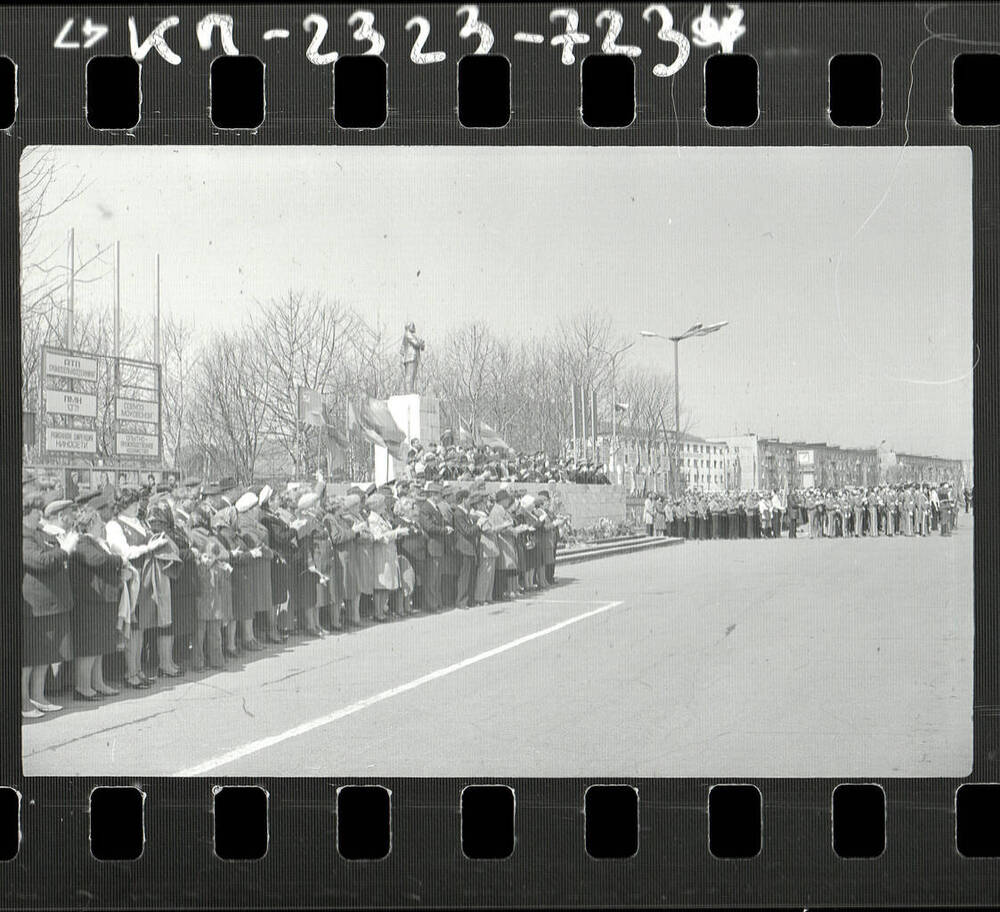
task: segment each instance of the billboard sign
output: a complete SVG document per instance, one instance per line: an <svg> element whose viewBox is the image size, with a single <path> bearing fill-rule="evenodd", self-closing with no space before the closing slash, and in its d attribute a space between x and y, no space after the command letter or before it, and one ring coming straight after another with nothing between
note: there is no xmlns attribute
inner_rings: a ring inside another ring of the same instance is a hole
<svg viewBox="0 0 1000 912"><path fill-rule="evenodd" d="M159 404L154 401L147 401L118 397L116 401L116 417L120 420L135 421L153 424L159 424Z"/></svg>
<svg viewBox="0 0 1000 912"><path fill-rule="evenodd" d="M155 435L124 433L119 432L116 436L116 455L155 457L159 455L160 438Z"/></svg>
<svg viewBox="0 0 1000 912"><path fill-rule="evenodd" d="M98 358L88 357L61 350L43 348L43 375L51 377L58 377L71 380L79 380L95 382L98 376Z"/></svg>
<svg viewBox="0 0 1000 912"><path fill-rule="evenodd" d="M69 415L95 418L97 414L97 399L96 395L48 389L44 391L45 409L47 414Z"/></svg>
<svg viewBox="0 0 1000 912"><path fill-rule="evenodd" d="M84 429L62 428L47 427L45 435L45 446L48 451L60 453L96 454L97 446L96 431Z"/></svg>

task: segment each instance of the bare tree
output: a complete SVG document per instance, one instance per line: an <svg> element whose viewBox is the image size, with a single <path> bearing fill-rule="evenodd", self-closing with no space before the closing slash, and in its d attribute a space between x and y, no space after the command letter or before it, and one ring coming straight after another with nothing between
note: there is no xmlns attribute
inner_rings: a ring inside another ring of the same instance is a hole
<svg viewBox="0 0 1000 912"><path fill-rule="evenodd" d="M267 399L267 433L273 439L279 441L293 459L310 450L305 428L298 430L298 390L300 386L319 391L328 401L343 398L349 387L351 374L346 360L347 346L357 318L338 303L317 292L309 294L300 290L290 290L285 295L260 304L252 320L264 375L260 379L275 393Z"/></svg>
<svg viewBox="0 0 1000 912"><path fill-rule="evenodd" d="M194 326L171 315L161 325L161 429L163 444L164 458L177 468L184 470L184 447L187 442L186 431L190 429L191 409L192 379L200 360L200 352L196 346Z"/></svg>
<svg viewBox="0 0 1000 912"><path fill-rule="evenodd" d="M231 333L217 333L209 343L199 364L197 390L198 414L194 415L193 425L206 453L208 465L229 465L238 483L247 484L253 482L256 464L266 438L273 397L284 392L274 390L268 381L268 372L261 363L262 353L256 335L249 329Z"/></svg>
<svg viewBox="0 0 1000 912"><path fill-rule="evenodd" d="M57 178L60 167L54 147L37 146L27 148L21 157L19 192L19 230L21 250L21 324L22 402L25 409L32 410L38 407L40 392L39 384L40 352L43 344L59 344L65 323L68 268L66 243L43 247L41 226L67 204L78 197L87 188L82 178L68 190L59 189ZM81 284L98 280L106 275L107 261L106 250L100 250L88 259L79 259L75 268L75 281Z"/></svg>

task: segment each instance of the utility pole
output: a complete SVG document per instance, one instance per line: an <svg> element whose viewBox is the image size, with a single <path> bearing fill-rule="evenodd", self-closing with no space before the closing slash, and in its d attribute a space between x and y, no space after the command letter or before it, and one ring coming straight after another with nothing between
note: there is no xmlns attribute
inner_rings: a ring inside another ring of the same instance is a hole
<svg viewBox="0 0 1000 912"><path fill-rule="evenodd" d="M157 252L156 256L155 279L155 309L154 332L154 360L158 365L160 362L160 256Z"/></svg>
<svg viewBox="0 0 1000 912"><path fill-rule="evenodd" d="M117 380L118 366L118 360L120 357L120 313L121 309L120 286L120 241L115 241L114 262L115 285L114 300L114 351L116 378Z"/></svg>
<svg viewBox="0 0 1000 912"><path fill-rule="evenodd" d="M679 481L677 474L677 466L680 450L679 419L679 369L678 346L680 339L676 337L672 339L674 347L674 375L675 397L675 436L673 456L671 460L671 480L673 488L676 492Z"/></svg>
<svg viewBox="0 0 1000 912"><path fill-rule="evenodd" d="M66 348L71 350L73 346L74 324L74 289L75 267L75 229L70 227L68 238L68 261L67 284L67 308L64 335L64 343Z"/></svg>

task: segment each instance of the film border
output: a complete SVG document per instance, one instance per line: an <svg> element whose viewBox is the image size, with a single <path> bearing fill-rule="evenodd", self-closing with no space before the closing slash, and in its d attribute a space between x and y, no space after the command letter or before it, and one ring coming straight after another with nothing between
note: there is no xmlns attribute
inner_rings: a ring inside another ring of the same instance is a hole
<svg viewBox="0 0 1000 912"><path fill-rule="evenodd" d="M764 849L756 859L736 862L714 859L707 849L707 780L625 780L639 789L641 840L635 859L595 863L583 850L583 794L589 782L578 780L502 780L517 791L517 847L510 861L478 864L463 858L458 840L460 788L474 780L374 779L393 791L393 852L381 863L347 863L335 853L333 793L345 781L277 779L24 780L20 773L20 733L13 712L4 713L0 782L21 792L22 845L15 861L0 866L5 906L161 905L573 905L980 904L996 902L997 859L963 859L954 848L954 792L959 783L998 781L998 627L994 610L996 517L982 510L976 535L974 771L966 780L882 780L887 806L886 852L874 862L844 862L829 847L829 801L837 780L752 780L763 792ZM951 118L951 61L959 52L996 49L976 36L997 33L1000 15L985 5L925 10L880 3L818 6L748 4L740 52L754 55L760 67L760 119L749 129L717 129L705 124L701 53L671 80L656 79L645 66L636 68L637 118L623 130L589 130L579 118L579 80L554 49L510 40L516 30L553 34L546 5L483 4L480 11L498 36L493 52L508 55L512 70L512 121L503 130L468 130L454 116L454 64L471 46L459 37L452 5L432 4L418 12L450 25L434 34L449 63L415 72L408 56L412 35L387 41L389 119L378 131L339 129L330 118L331 85L323 67L311 66L300 49L277 54L259 38L273 23L272 7L230 5L242 53L258 54L267 64L267 118L257 131L219 131L208 118L208 70L213 56L198 47L193 23L214 9L202 5L135 10L147 30L169 14L181 17L170 43L184 61L176 68L151 55L142 70L144 105L141 123L130 133L92 131L84 116L84 69L88 55L129 53L126 7L90 7L92 20L113 24L101 46L62 53L51 43L72 11L64 7L6 8L0 12L0 52L18 63L18 109L14 127L0 135L2 296L8 353L18 349L18 284L17 179L19 154L26 144L454 144L633 145L696 146L829 145L845 146L966 145L972 149L974 178L975 341L979 356L974 401L975 450L983 501L995 490L995 465L986 446L998 428L995 406L997 317L991 305L1000 274L993 241L1000 169L997 129L958 127ZM270 795L270 851L261 862L242 864L215 859L211 844L211 786L218 782L264 784ZM87 796L96 784L138 784L146 793L146 853L135 863L100 863L91 859L87 839ZM826 116L827 64L833 53L858 50L878 54L883 65L884 117L873 129L837 129ZM14 356L2 361L6 464L18 462L19 364ZM17 585L16 477L0 476L0 502L8 505L3 572L8 592ZM10 709L17 689L19 623L10 611L3 620L4 690ZM401 36L415 6L371 4L386 35ZM282 20L300 23L313 7L282 7ZM591 21L603 6L580 4L581 20ZM702 4L675 4L678 21ZM354 7L323 5L330 20ZM636 21L637 5L621 4ZM652 28L641 44L651 50Z"/></svg>

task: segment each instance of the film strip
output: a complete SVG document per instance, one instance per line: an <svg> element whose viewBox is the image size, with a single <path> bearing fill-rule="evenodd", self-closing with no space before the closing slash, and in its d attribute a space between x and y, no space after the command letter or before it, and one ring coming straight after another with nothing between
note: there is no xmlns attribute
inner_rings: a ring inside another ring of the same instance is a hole
<svg viewBox="0 0 1000 912"><path fill-rule="evenodd" d="M18 7L0 10L0 119L7 465L22 464L22 494L6 472L8 590L22 589L22 613L6 612L0 835L4 905L19 908L94 906L983 905L997 902L997 687L993 576L994 288L1000 10L985 4L380 4ZM151 557L157 510L169 510L204 578L184 631L172 570ZM236 560L271 562L272 599L258 613L217 615L223 551ZM61 550L74 607L60 609L57 583L31 584L30 538ZM68 576L82 536L121 557L104 590ZM324 539L325 556L281 556L273 519ZM508 564L490 520L498 504L518 531ZM421 509L442 499L447 523L440 557ZM284 350L277 313L316 311ZM466 566L455 513L481 516ZM352 557L334 532L342 518L372 554ZM209 650L215 629L222 667L199 668L191 650ZM110 618L91 656L98 589Z"/></svg>

